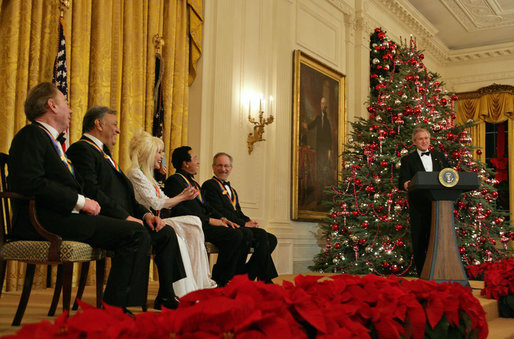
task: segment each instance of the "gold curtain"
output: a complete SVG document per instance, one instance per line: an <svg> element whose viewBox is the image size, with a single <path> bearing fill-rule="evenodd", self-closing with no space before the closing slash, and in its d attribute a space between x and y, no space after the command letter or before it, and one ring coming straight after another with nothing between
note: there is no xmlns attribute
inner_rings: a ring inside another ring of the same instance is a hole
<svg viewBox="0 0 514 339"><path fill-rule="evenodd" d="M202 0L71 0L69 9L64 11L68 74L69 102L73 112L70 128L70 142L80 139L82 118L89 106L96 105L109 106L117 110L121 135L113 153L123 169L129 165L128 144L134 133L141 128L151 132L154 105L153 98L155 63L155 51L152 39L158 33L164 40L162 55L164 65L163 90L164 119L163 136L167 152L187 142L188 84L192 83L196 74L196 64L201 54ZM13 137L26 123L23 106L27 91L41 81L51 81L58 40L58 25L60 12L58 0L24 1L2 0L0 10L0 72L3 76L0 86L0 118L3 122L0 127L0 152L7 153ZM14 290L22 285L21 268L10 265L6 287ZM35 277L34 287L43 287L45 280L42 273Z"/></svg>
<svg viewBox="0 0 514 339"><path fill-rule="evenodd" d="M514 86L498 85L495 84L478 90L474 92L458 93L459 100L457 102L457 123L463 123L473 119L479 123L469 129L472 139L472 145L485 149L485 122L492 123L501 123L508 120L508 137L514 137ZM509 207L511 224L514 219L514 147L509 147L508 152L509 199L510 205ZM478 156L481 162L485 160L485 152ZM511 141L508 145L512 145Z"/></svg>

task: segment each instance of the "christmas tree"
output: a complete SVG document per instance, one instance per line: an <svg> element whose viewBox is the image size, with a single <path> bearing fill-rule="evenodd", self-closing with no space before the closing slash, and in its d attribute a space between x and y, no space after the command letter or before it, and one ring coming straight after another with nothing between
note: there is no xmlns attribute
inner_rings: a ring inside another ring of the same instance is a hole
<svg viewBox="0 0 514 339"><path fill-rule="evenodd" d="M458 171L474 171L479 175L480 187L476 190L462 195L454 206L455 225L461 257L464 265L478 264L487 261L493 261L506 256L503 246L495 246L498 239L505 247L509 239L504 232L504 213L496 210L495 201L498 195L492 173L485 165L473 159L471 141L466 129L469 125L456 125L454 106L457 96L444 90L437 74L428 71L423 62L424 57L412 38L399 46L388 38L384 32L377 28L371 38L371 93L368 107L369 119L359 119L352 124L352 131L342 155L343 167L339 183L330 189L330 216L326 223L320 225L320 231L325 247L314 259L313 270L327 272L341 272L355 274L375 274L416 275L413 263L409 223L407 193L397 187L398 174L401 157L413 151L412 134L414 127L426 127L431 133L431 149L436 149L445 154L451 167Z"/></svg>

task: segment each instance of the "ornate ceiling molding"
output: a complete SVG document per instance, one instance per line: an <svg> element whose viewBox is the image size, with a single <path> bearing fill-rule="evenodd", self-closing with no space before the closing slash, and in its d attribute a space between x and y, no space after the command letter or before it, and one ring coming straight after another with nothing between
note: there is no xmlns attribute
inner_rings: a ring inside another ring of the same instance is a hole
<svg viewBox="0 0 514 339"><path fill-rule="evenodd" d="M514 25L514 13L512 9L504 8L495 0L440 0L444 5L455 18L463 27L467 32L473 32L493 28L510 26Z"/></svg>
<svg viewBox="0 0 514 339"><path fill-rule="evenodd" d="M508 43L489 46L457 50L449 50L436 35L437 31L435 27L425 18L409 3L405 0L375 0L376 4L382 7L393 15L400 21L404 22L412 31L412 35L416 38L418 48L433 56L435 60L439 62L442 66L452 63L475 61L486 58L489 62L492 58L499 58L507 56L511 57L514 56L514 43ZM486 2L497 2L492 0L444 0L447 2L455 2L471 4Z"/></svg>

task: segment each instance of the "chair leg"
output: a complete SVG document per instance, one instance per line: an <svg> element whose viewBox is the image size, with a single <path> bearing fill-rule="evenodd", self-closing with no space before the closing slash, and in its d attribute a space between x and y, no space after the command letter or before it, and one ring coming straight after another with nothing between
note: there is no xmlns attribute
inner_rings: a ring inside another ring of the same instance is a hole
<svg viewBox="0 0 514 339"><path fill-rule="evenodd" d="M49 288L51 287L52 279L52 265L47 265L47 270L46 283L46 287Z"/></svg>
<svg viewBox="0 0 514 339"><path fill-rule="evenodd" d="M35 264L27 264L26 268L24 284L23 290L20 299L19 303L18 308L11 326L19 326L23 317L30 295L34 276L35 268Z"/></svg>
<svg viewBox="0 0 514 339"><path fill-rule="evenodd" d="M78 309L78 305L77 300L82 298L83 293L86 283L90 265L89 261L81 263L81 271L79 283L77 292L76 297L74 303L72 307L72 310L76 310Z"/></svg>
<svg viewBox="0 0 514 339"><path fill-rule="evenodd" d="M149 276L146 277L145 296L145 301L143 305L141 306L143 312L147 312L148 306L148 294ZM152 256L151 254L148 258L148 266L149 268L152 263Z"/></svg>
<svg viewBox="0 0 514 339"><path fill-rule="evenodd" d="M62 267L63 265L63 311L70 311L71 291L72 282L73 268L73 262L63 262Z"/></svg>
<svg viewBox="0 0 514 339"><path fill-rule="evenodd" d="M58 266L54 292L50 308L48 314L48 316L54 316L56 311L57 307L59 301L63 283L63 269L62 264L59 264Z"/></svg>
<svg viewBox="0 0 514 339"><path fill-rule="evenodd" d="M101 259L96 261L96 305L98 309L102 306L103 292L103 287L105 275L105 258Z"/></svg>
<svg viewBox="0 0 514 339"><path fill-rule="evenodd" d="M0 298L1 296L5 279L6 271L7 260L1 260L0 263Z"/></svg>

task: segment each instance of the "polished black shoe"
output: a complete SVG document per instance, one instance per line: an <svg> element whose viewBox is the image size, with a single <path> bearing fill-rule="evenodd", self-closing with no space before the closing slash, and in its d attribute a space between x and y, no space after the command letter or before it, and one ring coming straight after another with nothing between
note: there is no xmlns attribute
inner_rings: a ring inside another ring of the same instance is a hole
<svg viewBox="0 0 514 339"><path fill-rule="evenodd" d="M154 309L161 310L162 306L169 309L175 309L179 306L179 302L175 297L171 298L162 298L158 296L157 296L154 302Z"/></svg>

